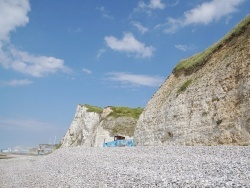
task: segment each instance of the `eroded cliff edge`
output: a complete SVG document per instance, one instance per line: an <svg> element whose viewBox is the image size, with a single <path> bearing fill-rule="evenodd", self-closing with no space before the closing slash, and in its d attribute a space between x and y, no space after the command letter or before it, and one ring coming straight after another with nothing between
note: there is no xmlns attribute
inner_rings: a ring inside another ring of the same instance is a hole
<svg viewBox="0 0 250 188"><path fill-rule="evenodd" d="M237 25L233 30L217 43L205 51L190 58L182 61L177 65L173 72L154 95L146 106L137 123L134 138L135 145L219 145L223 144L236 145L250 145L250 16L247 16L244 20Z"/></svg>
<svg viewBox="0 0 250 188"><path fill-rule="evenodd" d="M85 105L78 105L76 111L74 118L68 130L64 136L61 141L61 147L81 146L92 147L102 147L104 142L113 141L113 136L118 135L122 135L128 138L132 138L134 134L134 130L138 119L143 109L141 108L116 107L112 107L100 108L95 106Z"/></svg>

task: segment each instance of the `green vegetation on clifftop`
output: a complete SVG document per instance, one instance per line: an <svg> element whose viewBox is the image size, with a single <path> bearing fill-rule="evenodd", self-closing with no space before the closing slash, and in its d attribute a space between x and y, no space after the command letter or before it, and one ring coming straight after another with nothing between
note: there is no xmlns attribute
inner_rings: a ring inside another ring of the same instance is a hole
<svg viewBox="0 0 250 188"><path fill-rule="evenodd" d="M89 104L84 104L84 106L88 108L87 112L93 112L98 113L102 113L103 109L99 107L95 106L87 105Z"/></svg>
<svg viewBox="0 0 250 188"><path fill-rule="evenodd" d="M113 110L112 111L108 116L109 117L111 116L116 118L121 117L130 117L138 119L143 110L144 109L139 107L137 108L121 107L117 107L111 106L109 107ZM103 113L103 108L95 106L87 105L89 104L84 104L84 106L88 108L87 112Z"/></svg>
<svg viewBox="0 0 250 188"><path fill-rule="evenodd" d="M204 51L193 56L189 58L181 60L174 70L173 73L177 73L183 71L188 71L199 65L203 65L215 51L222 47L222 46L233 38L240 35L240 34L244 32L247 27L249 27L250 23L250 15L249 15L238 24L226 35L218 42L213 45Z"/></svg>
<svg viewBox="0 0 250 188"><path fill-rule="evenodd" d="M112 112L107 116L111 116L116 118L121 117L131 117L137 119L138 119L143 110L143 108L137 107L139 108L135 108L121 107L112 107L110 108L114 111Z"/></svg>

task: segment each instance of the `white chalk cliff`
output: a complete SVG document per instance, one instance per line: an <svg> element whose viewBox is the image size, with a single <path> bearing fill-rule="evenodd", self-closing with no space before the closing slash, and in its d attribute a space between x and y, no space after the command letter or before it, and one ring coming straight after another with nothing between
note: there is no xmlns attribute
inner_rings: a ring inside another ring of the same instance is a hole
<svg viewBox="0 0 250 188"><path fill-rule="evenodd" d="M185 65L181 68L176 68L151 99L146 106L137 123L134 138L135 144L139 146L164 145L250 145L250 15L245 19L230 33L223 39L210 48L211 52L206 51L193 57L186 61L192 62L199 58L199 62L195 65L186 68Z"/></svg>
<svg viewBox="0 0 250 188"><path fill-rule="evenodd" d="M115 117L111 115L113 111L112 107L107 107L101 110L101 112L95 112L90 110L88 105L78 105L76 111L75 116L68 130L64 136L61 141L61 147L81 146L92 147L102 147L104 142L114 141L113 135L123 135L128 139L132 138L137 120L138 118L123 116Z"/></svg>

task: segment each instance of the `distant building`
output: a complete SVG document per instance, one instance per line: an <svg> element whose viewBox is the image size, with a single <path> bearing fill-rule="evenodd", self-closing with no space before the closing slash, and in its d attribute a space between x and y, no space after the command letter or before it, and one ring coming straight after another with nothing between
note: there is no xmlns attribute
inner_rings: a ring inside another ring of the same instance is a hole
<svg viewBox="0 0 250 188"><path fill-rule="evenodd" d="M30 154L30 149L32 149L32 147L22 146L16 146L14 147L12 152L18 154Z"/></svg>
<svg viewBox="0 0 250 188"><path fill-rule="evenodd" d="M29 154L33 155L37 155L38 153L38 148L32 148L29 150Z"/></svg>
<svg viewBox="0 0 250 188"><path fill-rule="evenodd" d="M55 144L39 144L39 147L37 151L37 154L42 155L52 153L55 149L57 145Z"/></svg>
<svg viewBox="0 0 250 188"><path fill-rule="evenodd" d="M2 149L1 152L4 153L10 153L11 152L11 148L6 148L8 149Z"/></svg>

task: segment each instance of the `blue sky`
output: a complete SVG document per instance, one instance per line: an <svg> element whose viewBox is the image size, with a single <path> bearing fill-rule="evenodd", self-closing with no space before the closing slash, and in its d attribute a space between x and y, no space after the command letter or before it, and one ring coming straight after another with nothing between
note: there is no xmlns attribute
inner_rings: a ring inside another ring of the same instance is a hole
<svg viewBox="0 0 250 188"><path fill-rule="evenodd" d="M0 0L0 149L17 145L30 146L36 146L41 143L53 142L56 135L58 143L66 132L74 116L77 104L89 104L102 107L113 106L144 107L162 83L171 73L176 64L182 59L204 50L218 40L230 30L249 13L250 0L194 0L190 1L172 0L142 0L138 1L112 0L59 0L44 0L40 1L32 0Z"/></svg>

